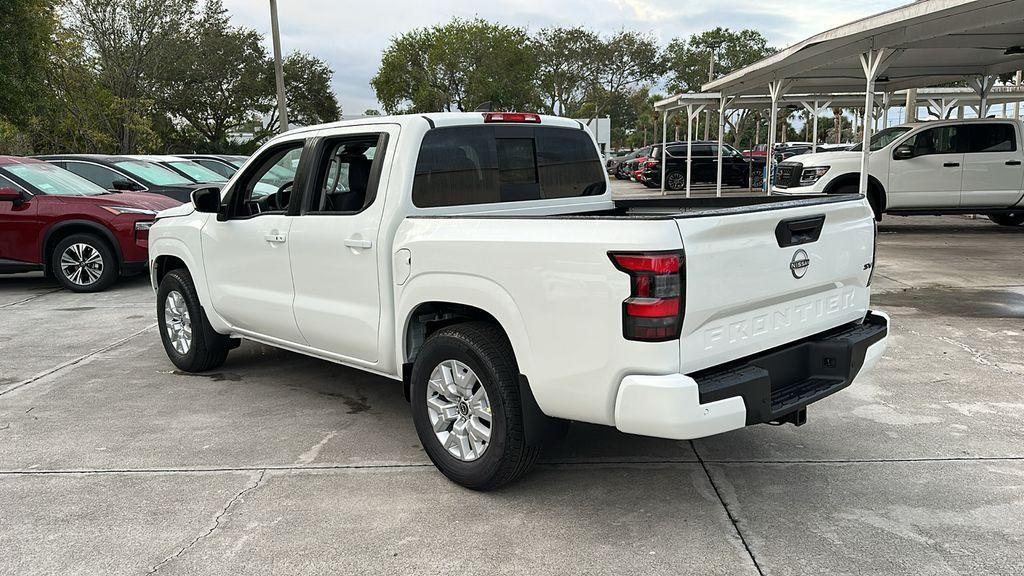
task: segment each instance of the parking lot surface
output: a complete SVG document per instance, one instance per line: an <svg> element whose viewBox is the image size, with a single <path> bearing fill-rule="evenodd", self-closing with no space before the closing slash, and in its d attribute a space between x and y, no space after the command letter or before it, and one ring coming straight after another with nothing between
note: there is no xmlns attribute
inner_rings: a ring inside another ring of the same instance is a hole
<svg viewBox="0 0 1024 576"><path fill-rule="evenodd" d="M156 328L154 297L144 277L123 281L102 294L78 295L59 290L39 276L0 276L0 545L1 574L343 574L347 573L809 575L834 574L1022 574L1024 565L1024 231L962 217L891 218L881 224L873 306L892 314L891 346L877 369L847 389L811 407L806 426L759 426L689 443L629 436L608 428L575 424L564 441L548 449L535 473L497 493L476 493L458 488L434 470L420 447L398 382L256 344L243 343L214 374L178 374L163 353Z"/></svg>

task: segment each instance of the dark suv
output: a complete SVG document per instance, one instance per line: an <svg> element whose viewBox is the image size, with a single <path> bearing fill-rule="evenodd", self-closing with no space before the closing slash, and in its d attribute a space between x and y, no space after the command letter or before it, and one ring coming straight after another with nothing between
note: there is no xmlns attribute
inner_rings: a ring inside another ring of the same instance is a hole
<svg viewBox="0 0 1024 576"><path fill-rule="evenodd" d="M714 141L693 141L692 146L692 159L693 173L690 183L715 183L717 179L718 144ZM674 191L683 190L686 186L687 158L687 142L668 143L665 170L665 189ZM750 161L734 148L725 143L722 150L722 184L747 187L750 168ZM660 146L656 146L652 152L644 171L642 181L650 187L660 187L662 172Z"/></svg>
<svg viewBox="0 0 1024 576"><path fill-rule="evenodd" d="M157 164L129 157L79 154L40 156L36 158L53 164L72 172L96 184L109 191L148 192L173 198L180 203L190 202L191 191L207 186L203 184L197 184L189 178Z"/></svg>
<svg viewBox="0 0 1024 576"><path fill-rule="evenodd" d="M0 273L15 273L42 269L68 289L78 292L96 292L109 286L120 276L142 272L147 264L148 248L148 232L158 211L181 204L165 196L136 192L112 193L79 176L53 165L36 159L0 156Z"/></svg>

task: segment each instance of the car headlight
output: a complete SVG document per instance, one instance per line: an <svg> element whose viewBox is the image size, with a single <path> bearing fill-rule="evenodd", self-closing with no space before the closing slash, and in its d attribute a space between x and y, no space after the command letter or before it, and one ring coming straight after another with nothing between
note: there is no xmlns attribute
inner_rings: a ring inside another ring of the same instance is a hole
<svg viewBox="0 0 1024 576"><path fill-rule="evenodd" d="M829 166L819 166L817 167L812 167L804 168L801 174L800 181L800 186L811 185L818 181L823 176L827 173L830 168Z"/></svg>
<svg viewBox="0 0 1024 576"><path fill-rule="evenodd" d="M155 221L136 221L133 228L137 231L147 231L151 228Z"/></svg>
<svg viewBox="0 0 1024 576"><path fill-rule="evenodd" d="M103 209L115 215L127 214L156 215L156 211L152 210L139 208L120 206L102 206Z"/></svg>

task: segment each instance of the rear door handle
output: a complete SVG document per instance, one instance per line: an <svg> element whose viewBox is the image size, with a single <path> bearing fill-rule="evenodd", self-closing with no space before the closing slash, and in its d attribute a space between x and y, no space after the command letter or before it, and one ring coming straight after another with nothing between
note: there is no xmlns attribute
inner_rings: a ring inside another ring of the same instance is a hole
<svg viewBox="0 0 1024 576"><path fill-rule="evenodd" d="M1004 163L1008 166L1018 166L1022 164L1023 163L1019 160L1011 160Z"/></svg>
<svg viewBox="0 0 1024 576"><path fill-rule="evenodd" d="M344 241L344 245L351 248L362 249L368 249L372 247L372 241L368 240L364 240L352 238L349 238Z"/></svg>
<svg viewBox="0 0 1024 576"><path fill-rule="evenodd" d="M961 163L955 162L947 162L942 165L945 167L959 167Z"/></svg>
<svg viewBox="0 0 1024 576"><path fill-rule="evenodd" d="M286 235L278 233L271 233L265 235L265 240L269 243L282 243L286 242Z"/></svg>

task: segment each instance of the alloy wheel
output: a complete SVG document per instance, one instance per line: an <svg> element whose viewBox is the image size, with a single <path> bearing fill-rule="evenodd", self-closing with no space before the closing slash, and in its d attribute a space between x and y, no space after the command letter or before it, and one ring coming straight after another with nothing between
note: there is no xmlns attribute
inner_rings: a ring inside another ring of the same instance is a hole
<svg viewBox="0 0 1024 576"><path fill-rule="evenodd" d="M474 371L462 362L453 359L443 361L434 368L429 378L426 402L430 423L437 439L448 453L466 463L480 458L486 450L490 441L492 425L492 411L487 392Z"/></svg>
<svg viewBox="0 0 1024 576"><path fill-rule="evenodd" d="M102 277L104 269L104 263L102 255L94 246L84 243L74 243L65 249L60 258L60 271L72 283L79 286L88 286L95 283Z"/></svg>
<svg viewBox="0 0 1024 576"><path fill-rule="evenodd" d="M177 353L183 355L188 353L192 345L192 328L190 316L184 299L181 293L175 290L168 293L165 300L164 313L164 325L171 344Z"/></svg>

